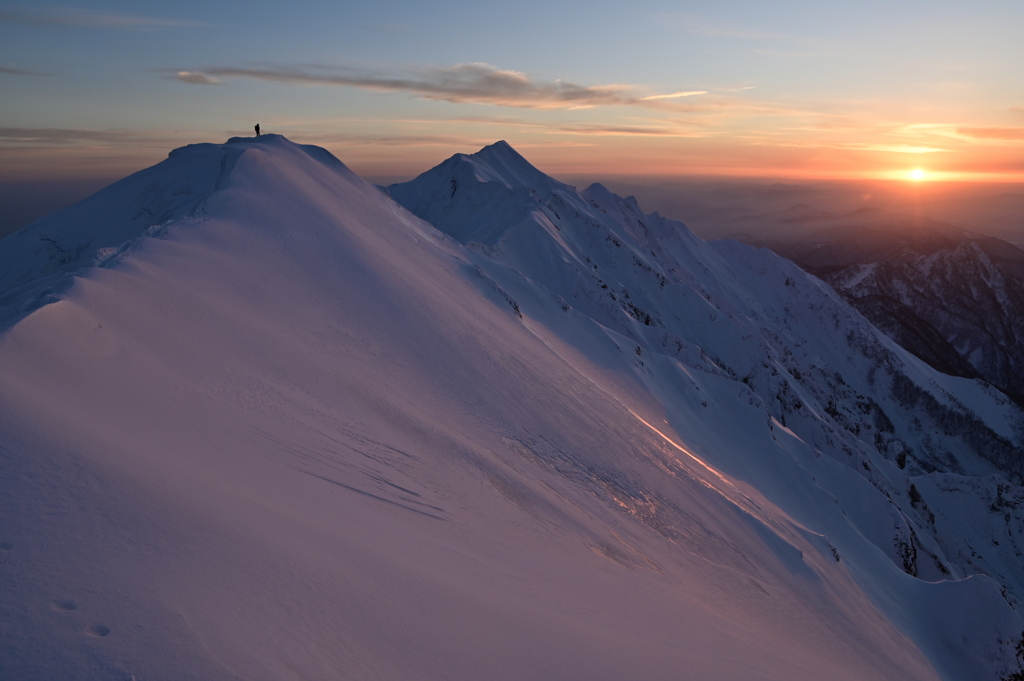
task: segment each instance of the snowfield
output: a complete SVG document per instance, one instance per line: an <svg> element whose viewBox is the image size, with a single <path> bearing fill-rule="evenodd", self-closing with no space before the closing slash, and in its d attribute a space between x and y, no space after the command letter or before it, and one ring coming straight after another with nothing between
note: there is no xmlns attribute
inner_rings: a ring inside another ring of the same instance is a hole
<svg viewBox="0 0 1024 681"><path fill-rule="evenodd" d="M596 185L581 192L541 174L504 142L453 158L413 181L382 190L360 179L326 151L268 135L178 149L165 161L0 241L0 652L2 679L780 679L997 679L1017 671L1024 586L1022 490L1004 470L1022 456L1019 408L982 383L939 375L877 331L822 283L769 252L730 242L704 243L686 229Z"/></svg>

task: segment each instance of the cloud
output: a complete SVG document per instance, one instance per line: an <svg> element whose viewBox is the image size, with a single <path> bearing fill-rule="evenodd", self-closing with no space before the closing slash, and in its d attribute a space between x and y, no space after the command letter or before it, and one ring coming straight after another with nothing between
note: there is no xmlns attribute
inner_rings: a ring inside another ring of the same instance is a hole
<svg viewBox="0 0 1024 681"><path fill-rule="evenodd" d="M38 76L47 76L52 75L47 73L9 67L0 64L0 74L15 75Z"/></svg>
<svg viewBox="0 0 1024 681"><path fill-rule="evenodd" d="M221 85L222 83L219 79L201 72L178 71L167 77L191 84L210 85Z"/></svg>
<svg viewBox="0 0 1024 681"><path fill-rule="evenodd" d="M961 127L957 129L957 133L963 136L978 139L1015 140L1024 141L1024 128L990 127L983 127L979 128L971 127Z"/></svg>
<svg viewBox="0 0 1024 681"><path fill-rule="evenodd" d="M422 134L406 135L401 133L372 135L337 132L328 132L312 131L302 128L293 128L286 131L287 137L303 143L324 144L344 144L348 146L392 146L403 147L460 146L464 147L483 146L494 140L490 138L458 135L426 135Z"/></svg>
<svg viewBox="0 0 1024 681"><path fill-rule="evenodd" d="M108 131L65 129L51 128L0 128L0 142L4 143L63 144L76 141L100 141L107 142L117 137L117 135Z"/></svg>
<svg viewBox="0 0 1024 681"><path fill-rule="evenodd" d="M200 72L182 71L194 78L247 78L286 84L314 86L348 86L384 92L408 92L425 99L458 103L475 103L539 109L576 109L597 106L614 106L635 105L687 111L694 108L660 100L706 94L706 91L684 91L667 95L644 95L636 86L620 85L583 86L559 79L547 82L534 80L521 72L503 69L486 63L464 63L446 67L412 68L394 72L359 70L342 67L309 66L301 68L272 67L254 68L209 68Z"/></svg>
<svg viewBox="0 0 1024 681"><path fill-rule="evenodd" d="M709 133L701 126L693 129L694 124L691 120L684 123L692 127L686 129L672 124L650 125L611 125L568 123L542 123L525 121L503 117L461 117L449 121L473 124L485 124L530 129L549 134L561 134L595 136L641 136L664 137L703 137Z"/></svg>
<svg viewBox="0 0 1024 681"><path fill-rule="evenodd" d="M197 23L170 19L98 12L96 11L71 8L53 8L51 9L0 9L0 23L15 23L42 26L56 26L67 27L133 30L151 30L160 28L198 26L203 25Z"/></svg>
<svg viewBox="0 0 1024 681"><path fill-rule="evenodd" d="M896 153L921 154L943 152L947 152L950 150L944 148L905 144L851 144L842 145L835 145L839 148L843 148L858 149L870 151L880 151Z"/></svg>
<svg viewBox="0 0 1024 681"><path fill-rule="evenodd" d="M465 63L452 66L412 70L404 74L391 74L342 68L332 69L321 67L302 69L269 68L257 69L217 68L206 70L211 75L225 77L242 77L289 84L352 86L381 91L410 91L423 98L460 103L466 102L500 104L533 108L559 108L589 104L621 104L626 98L623 86L585 87L558 80L550 83L539 83L532 81L523 73L480 63Z"/></svg>
<svg viewBox="0 0 1024 681"><path fill-rule="evenodd" d="M652 95L641 98L641 101L646 101L662 99L670 99L708 94L708 91L702 90L697 91L683 91L674 93L658 95Z"/></svg>
<svg viewBox="0 0 1024 681"><path fill-rule="evenodd" d="M0 129L0 149L23 148L44 149L82 145L95 148L134 147L146 147L167 148L194 141L188 133L175 133L154 131L45 128L23 128L9 127ZM323 144L342 143L351 146L470 146L483 146L493 141L493 138L469 135L385 134L372 135L311 130L301 127L289 126L284 131L289 137L304 143ZM225 131L223 136L228 137L239 132Z"/></svg>
<svg viewBox="0 0 1024 681"><path fill-rule="evenodd" d="M83 144L101 146L127 145L132 146L165 148L169 145L178 145L186 134L182 133L163 133L148 131L108 130L52 128L0 127L0 147L33 147L42 148Z"/></svg>
<svg viewBox="0 0 1024 681"><path fill-rule="evenodd" d="M704 137L706 133L689 130L645 126L585 125L567 125L563 126L552 126L550 132L555 133L592 136L636 136L659 137Z"/></svg>

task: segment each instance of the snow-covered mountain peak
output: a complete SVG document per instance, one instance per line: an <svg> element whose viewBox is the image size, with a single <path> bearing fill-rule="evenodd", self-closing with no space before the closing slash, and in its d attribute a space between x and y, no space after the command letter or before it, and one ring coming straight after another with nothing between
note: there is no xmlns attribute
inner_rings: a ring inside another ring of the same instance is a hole
<svg viewBox="0 0 1024 681"><path fill-rule="evenodd" d="M537 191L550 191L556 188L563 189L569 187L554 180L536 168L508 143L502 140L486 146L474 154L455 154L435 168L424 173L421 177L437 173L449 181L453 180L457 182L496 183L510 189L528 188Z"/></svg>
<svg viewBox="0 0 1024 681"><path fill-rule="evenodd" d="M168 225L186 219L200 220L208 216L235 184L236 169L244 168L245 186L262 185L267 193L308 198L310 188L332 183L369 189L370 185L350 171L341 161L321 147L297 144L280 135L268 134L257 137L232 137L224 144L198 143L172 150L164 161L122 179L81 202L43 218L6 237L0 250L0 330L42 305L55 300L71 284L73 276L116 259L134 247L140 239L161 235ZM264 200L257 195L250 199L254 205Z"/></svg>
<svg viewBox="0 0 1024 681"><path fill-rule="evenodd" d="M546 184L551 180L534 167L509 144L502 140L485 147L472 155L458 155L454 157L471 165L477 173L477 179L482 182L492 181L502 183L511 188L520 187L536 188L538 184Z"/></svg>
<svg viewBox="0 0 1024 681"><path fill-rule="evenodd" d="M475 154L457 154L409 182L390 185L387 189L391 196L418 215L463 243L474 242L492 246L504 237L509 228L509 216L516 215L526 216L542 202L554 194L563 193L575 194L575 189L544 174L533 166L506 142L501 141L483 148Z"/></svg>
<svg viewBox="0 0 1024 681"><path fill-rule="evenodd" d="M884 337L823 284L772 253L733 242L704 243L682 226L596 185L580 192L543 174L504 143L452 159L386 194L362 181L326 152L269 136L186 148L108 197L111 207L152 191L162 223L74 212L47 222L44 234L80 234L82 217L98 232L124 220L129 241L63 272L71 285L0 336L0 519L0 583L13 586L0 601L7 658L0 658L3 678L332 678L345 671L358 678L679 678L679 670L715 679L993 679L1014 669L1024 583L1020 562L1024 492L996 467L1020 462L1019 412L981 384L938 374ZM31 266L55 267L37 240L0 242Z"/></svg>
<svg viewBox="0 0 1024 681"><path fill-rule="evenodd" d="M580 193L588 200L604 204L614 201L616 195L600 183L593 183L586 188Z"/></svg>

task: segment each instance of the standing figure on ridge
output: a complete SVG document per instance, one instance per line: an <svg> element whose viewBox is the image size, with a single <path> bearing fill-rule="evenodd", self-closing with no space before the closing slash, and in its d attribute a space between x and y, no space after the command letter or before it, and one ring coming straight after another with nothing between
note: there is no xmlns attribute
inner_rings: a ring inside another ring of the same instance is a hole
<svg viewBox="0 0 1024 681"><path fill-rule="evenodd" d="M257 123L255 126L255 132L257 137L261 136L260 135L260 125Z"/></svg>

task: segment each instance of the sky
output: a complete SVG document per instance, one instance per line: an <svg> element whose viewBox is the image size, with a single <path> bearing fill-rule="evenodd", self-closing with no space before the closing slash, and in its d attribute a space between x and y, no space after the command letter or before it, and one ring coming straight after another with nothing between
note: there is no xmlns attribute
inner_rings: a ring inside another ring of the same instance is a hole
<svg viewBox="0 0 1024 681"><path fill-rule="evenodd" d="M253 126L328 148L357 172L371 178L408 179L448 157L504 138L546 173L558 175L777 177L816 179L908 179L916 168L923 180L1024 181L1024 3L1019 0L806 2L521 1L517 2L379 0L375 2L147 1L37 2L0 6L0 181L72 181L119 177L157 162L176 146L252 134Z"/></svg>

